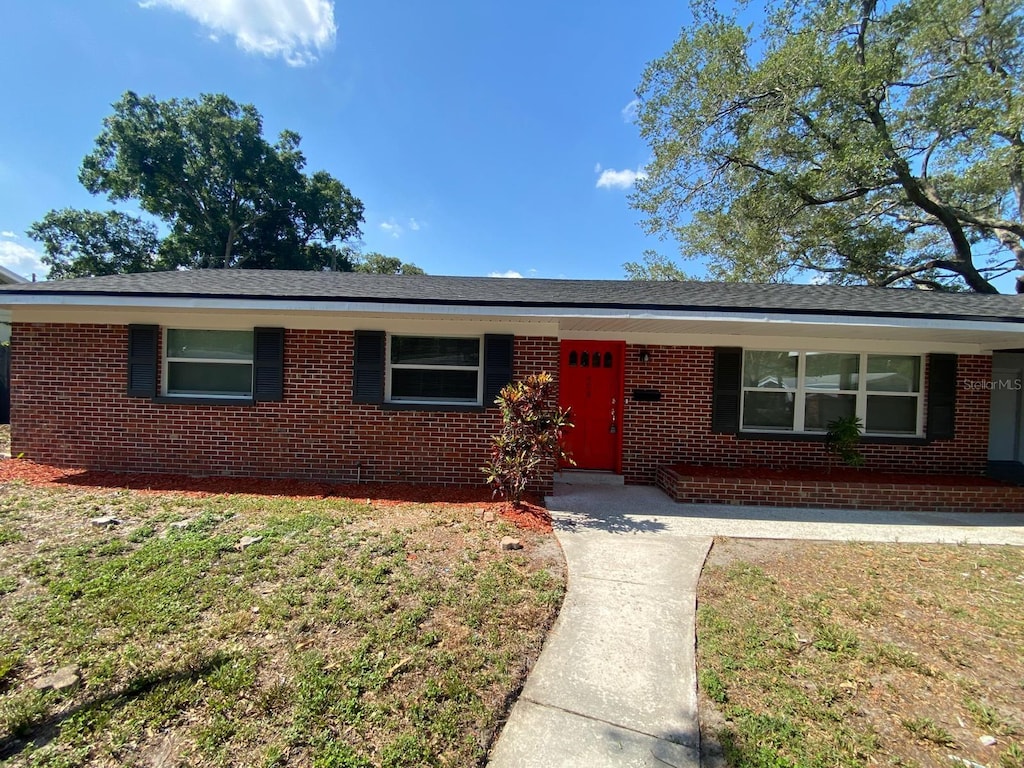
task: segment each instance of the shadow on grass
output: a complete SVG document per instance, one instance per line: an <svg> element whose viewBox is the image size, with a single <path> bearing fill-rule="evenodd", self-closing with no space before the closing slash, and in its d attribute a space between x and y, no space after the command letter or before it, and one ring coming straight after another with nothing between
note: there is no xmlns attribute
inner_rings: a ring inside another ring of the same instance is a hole
<svg viewBox="0 0 1024 768"><path fill-rule="evenodd" d="M76 715L94 710L114 702L117 709L123 708L132 702L145 696L164 685L187 682L198 682L234 657L228 654L218 652L181 668L158 670L140 676L120 690L101 693L60 712L28 722L21 726L16 733L0 734L0 761L5 761L18 755L30 746L39 749L59 737L63 724Z"/></svg>

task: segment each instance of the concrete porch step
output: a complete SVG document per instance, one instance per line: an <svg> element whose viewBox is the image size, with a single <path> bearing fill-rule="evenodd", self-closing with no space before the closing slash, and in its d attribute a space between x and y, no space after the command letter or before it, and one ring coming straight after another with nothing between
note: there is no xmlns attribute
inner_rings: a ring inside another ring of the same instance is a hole
<svg viewBox="0 0 1024 768"><path fill-rule="evenodd" d="M554 482L575 485L605 485L624 486L624 476L608 471L580 470L564 470L554 474Z"/></svg>

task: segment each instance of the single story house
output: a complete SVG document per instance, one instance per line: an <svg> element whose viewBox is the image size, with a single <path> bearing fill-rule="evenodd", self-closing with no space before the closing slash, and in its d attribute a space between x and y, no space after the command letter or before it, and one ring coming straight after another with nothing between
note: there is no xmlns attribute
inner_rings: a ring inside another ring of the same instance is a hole
<svg viewBox="0 0 1024 768"><path fill-rule="evenodd" d="M493 399L505 382L545 370L557 376L562 405L572 406L574 426L567 444L579 468L620 476L626 483L653 484L665 466L823 468L825 426L837 416L858 415L865 425L862 451L871 469L981 477L993 461L1016 467L1023 460L1021 383L1024 378L1024 297L835 286L470 278L286 271L208 270L121 275L0 287L0 305L13 320L13 453L41 462L110 470L468 484L481 482L490 439L501 423Z"/></svg>

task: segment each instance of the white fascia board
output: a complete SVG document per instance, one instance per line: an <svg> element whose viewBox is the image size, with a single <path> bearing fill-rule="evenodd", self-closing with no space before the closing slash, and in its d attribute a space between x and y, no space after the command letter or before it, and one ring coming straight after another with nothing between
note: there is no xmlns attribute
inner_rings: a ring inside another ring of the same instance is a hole
<svg viewBox="0 0 1024 768"><path fill-rule="evenodd" d="M1024 322L914 317L862 316L753 311L718 312L703 310L646 309L638 308L544 307L492 306L341 301L320 301L285 299L174 297L149 296L116 297L67 294L12 294L0 298L0 308L14 308L19 306L92 307L297 312L333 312L349 314L404 314L471 318L476 317L537 319L554 320L568 317L632 320L671 319L729 323L748 322L782 325L837 325L878 329L893 328L911 328L941 330L965 330L977 332L1024 332Z"/></svg>

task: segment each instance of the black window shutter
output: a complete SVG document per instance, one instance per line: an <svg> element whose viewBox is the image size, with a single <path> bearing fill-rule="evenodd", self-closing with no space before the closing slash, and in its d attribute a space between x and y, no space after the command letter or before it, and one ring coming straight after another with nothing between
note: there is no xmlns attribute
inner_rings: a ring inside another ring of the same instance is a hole
<svg viewBox="0 0 1024 768"><path fill-rule="evenodd" d="M383 401L384 389L385 355L385 333L381 331L355 331L353 373L353 403L379 404Z"/></svg>
<svg viewBox="0 0 1024 768"><path fill-rule="evenodd" d="M928 384L927 421L926 430L928 439L950 439L954 437L955 427L955 409L957 378L957 356L952 354L930 354L928 358Z"/></svg>
<svg viewBox="0 0 1024 768"><path fill-rule="evenodd" d="M156 397L159 338L159 325L128 325L128 356L127 393L128 397L151 398Z"/></svg>
<svg viewBox="0 0 1024 768"><path fill-rule="evenodd" d="M253 395L255 401L283 401L284 353L284 339L285 333L283 328L254 328L254 370Z"/></svg>
<svg viewBox="0 0 1024 768"><path fill-rule="evenodd" d="M735 433L739 431L740 402L742 366L742 348L719 347L714 349L712 419L711 430L715 433Z"/></svg>
<svg viewBox="0 0 1024 768"><path fill-rule="evenodd" d="M512 382L513 376L513 358L514 336L510 335L489 335L484 335L484 384L483 403L484 407L491 407L503 387Z"/></svg>

